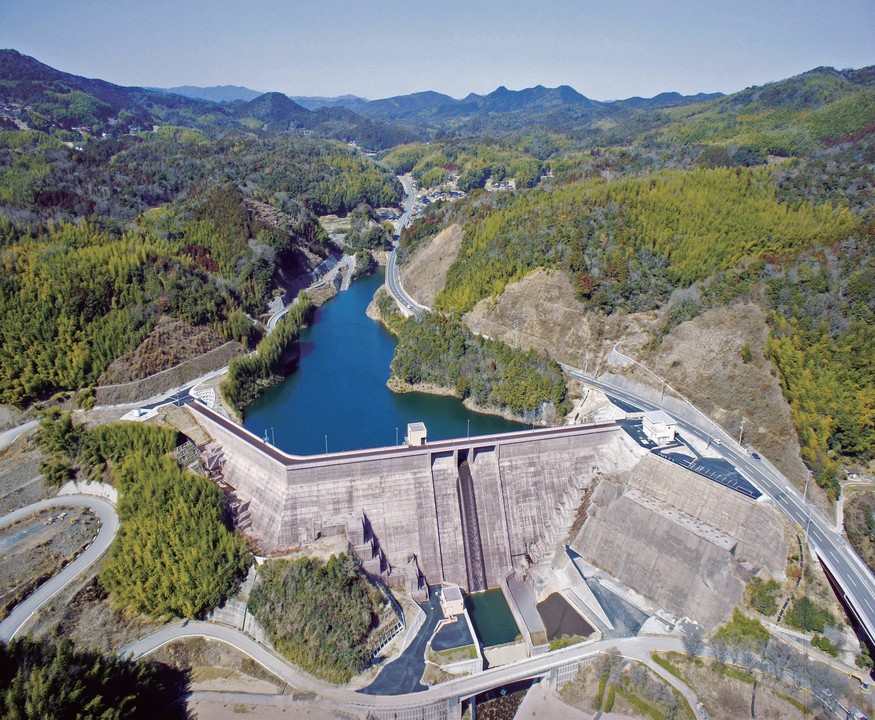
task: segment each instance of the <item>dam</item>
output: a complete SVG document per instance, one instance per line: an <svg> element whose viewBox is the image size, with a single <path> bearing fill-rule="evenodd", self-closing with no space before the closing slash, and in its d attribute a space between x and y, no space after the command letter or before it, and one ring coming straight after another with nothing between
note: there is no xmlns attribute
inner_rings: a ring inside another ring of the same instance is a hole
<svg viewBox="0 0 875 720"><path fill-rule="evenodd" d="M311 456L293 456L285 453L197 402L187 406L193 418L214 441L211 464L218 472L236 507L238 525L268 553L311 544L321 536L345 531L366 569L415 592L425 583L453 583L471 592L498 586L511 572L524 573L529 566L551 557L556 547L565 543L585 496L597 479L618 470L626 453L623 431L614 423L547 428L403 446Z"/></svg>

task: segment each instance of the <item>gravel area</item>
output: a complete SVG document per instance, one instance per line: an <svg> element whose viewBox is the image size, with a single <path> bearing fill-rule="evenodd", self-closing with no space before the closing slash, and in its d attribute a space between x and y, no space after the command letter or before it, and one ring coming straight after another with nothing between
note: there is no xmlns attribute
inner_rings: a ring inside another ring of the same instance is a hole
<svg viewBox="0 0 875 720"><path fill-rule="evenodd" d="M50 496L54 491L44 483L38 468L39 452L31 446L29 441L19 438L14 444L0 452L0 516Z"/></svg>
<svg viewBox="0 0 875 720"><path fill-rule="evenodd" d="M0 529L0 589L0 618L5 617L12 608L71 561L93 540L99 530L97 518L87 509L70 507L45 510L7 527Z"/></svg>

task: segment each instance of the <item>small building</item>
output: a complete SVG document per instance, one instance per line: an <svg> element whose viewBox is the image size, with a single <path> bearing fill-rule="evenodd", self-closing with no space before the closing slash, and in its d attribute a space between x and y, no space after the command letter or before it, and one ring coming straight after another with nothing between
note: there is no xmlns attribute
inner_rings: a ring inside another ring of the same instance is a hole
<svg viewBox="0 0 875 720"><path fill-rule="evenodd" d="M674 441L677 425L676 420L662 410L644 412L643 418L643 430L646 437L659 446L668 444Z"/></svg>
<svg viewBox="0 0 875 720"><path fill-rule="evenodd" d="M455 585L446 585L441 587L441 606L444 617L448 618L452 616L464 614L464 603L462 594L460 588Z"/></svg>
<svg viewBox="0 0 875 720"><path fill-rule="evenodd" d="M413 423L408 423L407 430L406 441L407 445L412 447L417 446L424 446L427 442L427 430L425 424L422 422L417 422Z"/></svg>

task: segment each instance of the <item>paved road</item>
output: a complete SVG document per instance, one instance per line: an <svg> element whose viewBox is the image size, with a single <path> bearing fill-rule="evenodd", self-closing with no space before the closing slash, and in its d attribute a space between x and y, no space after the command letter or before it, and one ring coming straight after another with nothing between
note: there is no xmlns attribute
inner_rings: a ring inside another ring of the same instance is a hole
<svg viewBox="0 0 875 720"><path fill-rule="evenodd" d="M839 531L835 529L822 513L810 503L804 503L798 492L783 475L763 459L755 459L731 437L708 418L702 416L701 420L694 423L682 418L676 418L679 426L683 432L707 442L712 438L719 437L723 444L716 449L762 492L771 498L783 512L807 532L809 541L835 578L841 585L848 603L854 610L871 641L875 642L875 579ZM646 410L664 409L659 404L636 395L614 385L600 381L571 366L562 366L567 373L587 384Z"/></svg>
<svg viewBox="0 0 875 720"><path fill-rule="evenodd" d="M32 615L103 555L114 539L119 526L117 513L113 505L99 497L87 495L66 495L43 500L10 513L0 518L0 528L45 508L65 506L87 507L97 515L100 521L100 528L97 538L72 562L59 573L43 584L32 594L13 609L11 613L0 624L0 640L7 642L13 639Z"/></svg>
<svg viewBox="0 0 875 720"><path fill-rule="evenodd" d="M387 257L386 284L390 292L399 304L404 314L408 316L422 312L429 311L429 308L417 302L403 288L396 256L397 240L395 246ZM405 176L398 177L404 187L406 195L404 206L404 211L399 222L398 237L409 222L415 196L411 180Z"/></svg>
<svg viewBox="0 0 875 720"><path fill-rule="evenodd" d="M0 433L0 450L10 445L21 435L29 431L37 426L39 422L38 420L32 420L23 424Z"/></svg>
<svg viewBox="0 0 875 720"><path fill-rule="evenodd" d="M372 683L360 691L363 695L401 695L425 690L426 686L421 683L421 678L425 669L425 654L426 646L443 615L440 605L439 586L433 586L429 601L419 604L426 614L425 621L411 644L394 660L381 669L378 675Z"/></svg>
<svg viewBox="0 0 875 720"><path fill-rule="evenodd" d="M314 289L325 285L335 276L337 272L343 272L351 261L354 269L354 260L343 255L339 257L335 256L331 256L316 268L313 272L317 277L310 285L302 289L289 304L272 315L267 322L267 329L268 333L273 331L279 321L297 302L301 292Z"/></svg>
<svg viewBox="0 0 875 720"><path fill-rule="evenodd" d="M669 637L634 638L597 641L517 661L505 666L490 669L478 674L450 681L420 692L390 696L369 696L350 689L331 686L290 666L282 658L237 630L229 627L200 621L170 624L122 649L117 653L123 657L139 658L174 640L189 637L202 637L221 641L238 649L298 690L315 693L337 704L360 708L387 708L420 707L451 698L471 696L489 689L522 679L544 674L553 668L615 647L627 657L647 658L652 651L683 651L680 639ZM265 698L265 704L271 704L270 698Z"/></svg>

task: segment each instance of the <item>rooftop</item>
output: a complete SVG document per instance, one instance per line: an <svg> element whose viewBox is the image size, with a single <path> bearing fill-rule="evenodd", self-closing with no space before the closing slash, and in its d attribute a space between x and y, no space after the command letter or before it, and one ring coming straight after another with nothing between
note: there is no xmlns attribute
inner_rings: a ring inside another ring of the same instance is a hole
<svg viewBox="0 0 875 720"><path fill-rule="evenodd" d="M656 410L654 411L648 411L644 413L644 417L651 423L662 423L666 425L676 425L677 421L671 416L663 410Z"/></svg>
<svg viewBox="0 0 875 720"><path fill-rule="evenodd" d="M454 585L449 586L442 586L442 592L443 598L445 602L450 602L463 600L460 588Z"/></svg>

